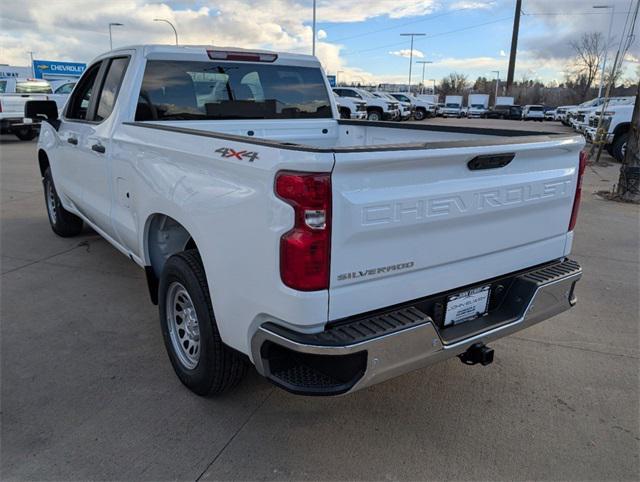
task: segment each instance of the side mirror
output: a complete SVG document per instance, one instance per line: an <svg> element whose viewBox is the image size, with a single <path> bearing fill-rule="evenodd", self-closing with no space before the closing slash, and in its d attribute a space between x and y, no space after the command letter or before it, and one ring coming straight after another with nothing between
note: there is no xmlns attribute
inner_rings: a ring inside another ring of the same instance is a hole
<svg viewBox="0 0 640 482"><path fill-rule="evenodd" d="M58 118L58 107L56 102L52 100L30 100L25 103L24 112L24 117L36 121L45 121L49 123L57 130L60 126L60 122Z"/></svg>

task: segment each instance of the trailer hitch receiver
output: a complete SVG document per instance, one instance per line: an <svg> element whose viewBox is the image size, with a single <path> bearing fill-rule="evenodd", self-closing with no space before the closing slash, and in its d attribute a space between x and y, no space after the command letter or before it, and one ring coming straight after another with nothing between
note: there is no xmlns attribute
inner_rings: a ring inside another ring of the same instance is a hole
<svg viewBox="0 0 640 482"><path fill-rule="evenodd" d="M484 366L491 364L494 358L494 350L481 343L476 343L468 348L466 351L458 356L463 363L469 365L474 365L479 363Z"/></svg>

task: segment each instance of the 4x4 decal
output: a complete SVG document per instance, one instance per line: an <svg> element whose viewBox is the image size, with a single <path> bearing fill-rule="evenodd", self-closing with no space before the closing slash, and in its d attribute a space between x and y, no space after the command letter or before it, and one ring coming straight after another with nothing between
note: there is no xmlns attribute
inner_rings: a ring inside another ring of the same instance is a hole
<svg viewBox="0 0 640 482"><path fill-rule="evenodd" d="M239 151L229 148L223 147L215 150L215 152L220 153L222 158L235 158L241 160L248 159L249 162L253 162L258 159L258 152L247 151L245 150Z"/></svg>

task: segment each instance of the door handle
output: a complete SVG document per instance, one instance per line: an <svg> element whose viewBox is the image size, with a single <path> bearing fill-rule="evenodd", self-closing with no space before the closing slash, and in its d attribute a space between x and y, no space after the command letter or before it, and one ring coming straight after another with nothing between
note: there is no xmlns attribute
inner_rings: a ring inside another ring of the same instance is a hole
<svg viewBox="0 0 640 482"><path fill-rule="evenodd" d="M100 144L95 144L91 146L91 148L92 150L99 153L105 153L106 150L104 146Z"/></svg>
<svg viewBox="0 0 640 482"><path fill-rule="evenodd" d="M78 144L78 142L77 138L72 137L68 137L67 140L67 142L71 144L76 145Z"/></svg>

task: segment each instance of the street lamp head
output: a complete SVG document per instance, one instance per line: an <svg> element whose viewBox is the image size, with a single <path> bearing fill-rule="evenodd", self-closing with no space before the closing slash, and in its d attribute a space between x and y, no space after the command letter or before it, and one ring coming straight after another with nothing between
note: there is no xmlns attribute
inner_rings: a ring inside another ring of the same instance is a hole
<svg viewBox="0 0 640 482"><path fill-rule="evenodd" d="M116 22L111 22L110 21L109 26L124 26L124 24Z"/></svg>
<svg viewBox="0 0 640 482"><path fill-rule="evenodd" d="M598 9L608 9L613 7L610 5L595 5L591 8Z"/></svg>

